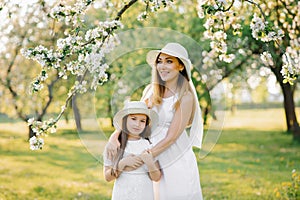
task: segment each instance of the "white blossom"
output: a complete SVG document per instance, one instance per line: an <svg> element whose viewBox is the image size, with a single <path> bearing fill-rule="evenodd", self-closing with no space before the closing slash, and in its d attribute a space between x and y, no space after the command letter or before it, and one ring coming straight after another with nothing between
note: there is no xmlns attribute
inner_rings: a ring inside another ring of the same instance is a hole
<svg viewBox="0 0 300 200"><path fill-rule="evenodd" d="M233 54L227 54L229 55L225 54L221 54L219 57L220 60L226 62L226 63L230 63L235 59L235 55Z"/></svg>
<svg viewBox="0 0 300 200"><path fill-rule="evenodd" d="M262 53L260 57L264 64L269 65L273 66L272 65L274 64L272 59L272 55L268 52L267 53L266 51Z"/></svg>
<svg viewBox="0 0 300 200"><path fill-rule="evenodd" d="M34 137L31 137L29 141L30 145L30 149L33 150L37 150L42 149L44 144L44 140L41 138L37 138L36 136L32 136Z"/></svg>
<svg viewBox="0 0 300 200"><path fill-rule="evenodd" d="M34 121L34 118L30 118L29 120L28 118L27 124L28 122L28 126L32 125Z"/></svg>
<svg viewBox="0 0 300 200"><path fill-rule="evenodd" d="M217 0L218 5L219 4L222 4L227 5L227 1L225 0Z"/></svg>

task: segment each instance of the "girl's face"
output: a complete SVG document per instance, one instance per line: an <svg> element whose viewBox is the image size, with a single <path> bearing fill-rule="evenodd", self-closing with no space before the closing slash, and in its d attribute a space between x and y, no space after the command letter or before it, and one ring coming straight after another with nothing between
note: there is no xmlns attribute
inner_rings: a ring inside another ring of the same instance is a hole
<svg viewBox="0 0 300 200"><path fill-rule="evenodd" d="M184 68L179 62L177 58L169 55L167 54L161 53L157 59L156 68L162 80L166 82L169 81L171 81L178 78L179 72L181 70Z"/></svg>
<svg viewBox="0 0 300 200"><path fill-rule="evenodd" d="M134 136L138 136L142 133L146 126L147 116L144 114L132 114L128 115L128 116L126 125L130 135Z"/></svg>

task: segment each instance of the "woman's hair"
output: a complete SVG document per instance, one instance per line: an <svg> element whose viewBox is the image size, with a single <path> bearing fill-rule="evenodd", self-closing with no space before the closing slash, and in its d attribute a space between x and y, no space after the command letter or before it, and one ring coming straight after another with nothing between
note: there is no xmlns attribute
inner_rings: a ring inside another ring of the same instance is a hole
<svg viewBox="0 0 300 200"><path fill-rule="evenodd" d="M152 72L153 93L151 101L153 105L159 105L163 102L162 101L163 96L166 89L165 85L165 81L162 80L157 69L158 57L159 59L160 54L158 54L158 55L155 62L155 67L153 67ZM190 87L189 82L189 78L184 64L179 58L175 57L178 61L180 65L184 66L183 70L178 72L180 73L178 77L177 86L177 88L179 88L178 98L174 105L174 109L176 110L179 106L182 98L187 92L189 92L193 93L191 88ZM193 98L193 112L189 121L189 126L192 122L192 121L194 114L195 100L197 100Z"/></svg>
<svg viewBox="0 0 300 200"><path fill-rule="evenodd" d="M118 140L120 143L120 148L114 161L114 169L118 169L117 168L119 162L123 157L125 150L127 144L129 131L128 132L127 124L127 120L129 115L124 116L122 120L122 129L120 134L119 135ZM149 141L149 143L151 143L149 138L151 133L151 127L149 126L150 122L150 120L148 116L146 115L147 116L146 121L146 125L144 129L140 134L141 137Z"/></svg>

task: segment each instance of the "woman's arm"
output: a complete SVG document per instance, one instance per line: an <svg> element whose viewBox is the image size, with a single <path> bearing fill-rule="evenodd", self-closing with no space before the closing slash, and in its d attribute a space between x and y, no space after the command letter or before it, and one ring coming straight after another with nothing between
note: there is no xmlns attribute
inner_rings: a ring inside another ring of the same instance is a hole
<svg viewBox="0 0 300 200"><path fill-rule="evenodd" d="M188 124L189 120L190 119L193 107L193 97L191 93L188 93L182 97L180 104L176 111L175 110L174 116L170 125L169 129L168 129L166 137L163 139L158 143L151 149L149 150L151 151L153 156L155 157L161 153L173 144L174 144L177 139L182 133Z"/></svg>
<svg viewBox="0 0 300 200"><path fill-rule="evenodd" d="M115 130L110 137L108 142L106 146L106 151L108 159L112 160L116 155L120 146L120 144L118 140L118 138L121 132L120 130Z"/></svg>

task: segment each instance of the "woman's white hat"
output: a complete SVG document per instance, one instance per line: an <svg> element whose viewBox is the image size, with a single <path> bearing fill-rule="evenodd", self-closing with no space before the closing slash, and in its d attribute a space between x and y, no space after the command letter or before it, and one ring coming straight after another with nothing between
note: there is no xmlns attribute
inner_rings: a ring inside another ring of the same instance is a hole
<svg viewBox="0 0 300 200"><path fill-rule="evenodd" d="M126 103L125 104L124 108L116 113L113 119L113 123L116 128L120 130L122 130L122 122L124 117L130 114L144 114L148 116L150 120L150 124L152 132L157 126L158 124L158 114L153 110L149 109L145 103L141 101L130 101Z"/></svg>
<svg viewBox="0 0 300 200"><path fill-rule="evenodd" d="M154 67L156 63L155 64L158 55L160 54L158 53L164 53L178 58L184 63L187 74L190 81L191 79L191 71L192 65L190 59L189 59L187 50L181 45L178 43L168 43L160 50L153 50L149 51L147 55L146 60L150 66Z"/></svg>

